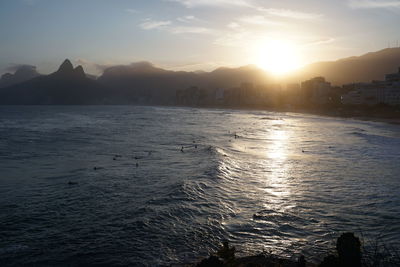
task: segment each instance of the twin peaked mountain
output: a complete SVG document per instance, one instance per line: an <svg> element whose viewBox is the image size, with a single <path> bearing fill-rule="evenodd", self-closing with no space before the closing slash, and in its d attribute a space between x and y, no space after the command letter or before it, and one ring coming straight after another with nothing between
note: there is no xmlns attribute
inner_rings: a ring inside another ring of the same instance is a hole
<svg viewBox="0 0 400 267"><path fill-rule="evenodd" d="M75 68L73 68L73 66L71 62L67 59L60 65L60 66L58 70L54 73L51 75L60 76L58 77L64 76L64 78L82 78L86 77L85 73L82 66L80 65Z"/></svg>
<svg viewBox="0 0 400 267"><path fill-rule="evenodd" d="M72 63L67 58L61 65L57 71L51 74L37 77L24 82L1 89L0 90L0 104L21 104L26 105L67 104L97 104L101 103L101 99L107 91L95 81L87 77L82 67L82 66L73 67Z"/></svg>

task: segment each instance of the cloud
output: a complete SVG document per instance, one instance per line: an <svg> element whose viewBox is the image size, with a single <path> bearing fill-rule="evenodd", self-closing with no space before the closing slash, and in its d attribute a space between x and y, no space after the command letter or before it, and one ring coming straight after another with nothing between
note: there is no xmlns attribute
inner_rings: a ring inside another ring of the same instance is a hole
<svg viewBox="0 0 400 267"><path fill-rule="evenodd" d="M243 7L247 7L253 9L264 12L266 12L271 15L297 19L315 19L323 16L322 14L310 13L293 10L288 9L270 8L266 8L255 4L249 0L165 0L163 1L177 2L187 7L188 8L192 8L204 6L223 7L225 8L229 6Z"/></svg>
<svg viewBox="0 0 400 267"><path fill-rule="evenodd" d="M164 62L164 64L162 64L162 67L176 71L193 71L197 73L201 73L205 71L210 71L214 70L219 67L229 65L229 63L225 62L216 62L210 61L206 62L202 62L198 61L200 62L188 62L184 63L180 62Z"/></svg>
<svg viewBox="0 0 400 267"><path fill-rule="evenodd" d="M243 22L244 23L258 25L280 25L281 23L271 20L268 19L263 16L259 15L255 15L253 16L245 16L240 18L239 21Z"/></svg>
<svg viewBox="0 0 400 267"><path fill-rule="evenodd" d="M132 14L136 14L140 13L140 11L135 9L134 9L129 8L125 9L125 11Z"/></svg>
<svg viewBox="0 0 400 267"><path fill-rule="evenodd" d="M298 19L315 19L319 18L323 16L322 14L313 13L309 13L298 11L286 9L268 8L259 7L258 10L261 11L265 12L271 15L289 18Z"/></svg>
<svg viewBox="0 0 400 267"><path fill-rule="evenodd" d="M381 1L373 0L350 0L348 3L348 4L351 8L360 9L382 8L400 8L400 1L392 0L385 0Z"/></svg>
<svg viewBox="0 0 400 267"><path fill-rule="evenodd" d="M169 31L175 34L184 34L188 33L199 34L210 34L214 32L210 29L202 27L186 26L177 26L175 27L170 27L166 29Z"/></svg>
<svg viewBox="0 0 400 267"><path fill-rule="evenodd" d="M214 42L215 45L231 47L247 47L253 43L254 43L256 39L252 33L247 31L239 31L231 33L225 34L217 38Z"/></svg>
<svg viewBox="0 0 400 267"><path fill-rule="evenodd" d="M35 71L36 71L36 66L27 64L14 64L10 66L6 68L5 67L5 71L10 72L16 72L18 70Z"/></svg>
<svg viewBox="0 0 400 267"><path fill-rule="evenodd" d="M236 22L232 22L228 24L227 27L232 29L236 29L240 28L240 25Z"/></svg>
<svg viewBox="0 0 400 267"><path fill-rule="evenodd" d="M146 19L143 23L139 24L139 27L145 30L149 30L158 29L169 32L173 34L210 34L214 32L213 30L208 28L196 26L192 26L184 25L185 26L177 25L173 25L171 21L167 20L168 21L161 21ZM187 16L185 17L181 17L186 19L187 20L193 20L197 19L193 16Z"/></svg>
<svg viewBox="0 0 400 267"><path fill-rule="evenodd" d="M200 20L195 17L196 16L190 15L186 15L188 16L179 17L178 16L177 21L183 22L188 23L186 22L198 21Z"/></svg>
<svg viewBox="0 0 400 267"><path fill-rule="evenodd" d="M192 8L202 6L225 6L223 7L230 6L250 7L254 6L247 0L165 0L168 1L177 2L187 7L188 8Z"/></svg>
<svg viewBox="0 0 400 267"><path fill-rule="evenodd" d="M157 29L171 24L171 21L160 21L147 19L147 20L140 24L139 25L142 29L147 30Z"/></svg>
<svg viewBox="0 0 400 267"><path fill-rule="evenodd" d="M93 73L96 75L101 75L104 71L105 70L113 66L117 65L117 63L115 62L107 62L97 63L90 60L88 60L84 58L78 58L73 60L74 65L82 65L84 68L86 73Z"/></svg>
<svg viewBox="0 0 400 267"><path fill-rule="evenodd" d="M330 37L328 38L320 38L322 39L312 41L305 44L305 46L316 46L326 44L328 44L333 42L337 39L333 38L330 38Z"/></svg>

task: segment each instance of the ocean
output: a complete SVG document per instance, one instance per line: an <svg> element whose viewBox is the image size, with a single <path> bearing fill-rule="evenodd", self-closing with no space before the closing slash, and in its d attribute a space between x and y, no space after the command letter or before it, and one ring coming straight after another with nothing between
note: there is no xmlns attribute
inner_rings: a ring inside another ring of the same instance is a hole
<svg viewBox="0 0 400 267"><path fill-rule="evenodd" d="M113 266L154 266L195 262L217 249L223 240L228 240L241 255L268 251L286 257L303 254L310 260L322 258L335 244L335 240L343 231L353 231L366 243L378 240L391 247L400 247L400 125L301 114L238 110L128 106L0 106L0 266L86 266L90 265Z"/></svg>

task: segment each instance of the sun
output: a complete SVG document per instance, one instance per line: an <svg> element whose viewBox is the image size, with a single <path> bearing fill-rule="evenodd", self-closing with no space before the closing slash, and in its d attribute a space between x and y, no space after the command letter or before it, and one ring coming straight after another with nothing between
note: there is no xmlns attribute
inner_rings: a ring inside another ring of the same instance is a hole
<svg viewBox="0 0 400 267"><path fill-rule="evenodd" d="M255 61L258 66L275 75L283 75L301 67L300 58L300 54L295 45L292 44L292 43L280 40L269 40L263 42L256 48Z"/></svg>

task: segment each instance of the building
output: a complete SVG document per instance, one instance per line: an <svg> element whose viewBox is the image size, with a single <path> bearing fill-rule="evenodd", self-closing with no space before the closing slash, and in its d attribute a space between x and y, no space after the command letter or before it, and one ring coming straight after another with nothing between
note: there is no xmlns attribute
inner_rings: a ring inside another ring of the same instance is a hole
<svg viewBox="0 0 400 267"><path fill-rule="evenodd" d="M192 86L183 90L177 90L176 95L176 103L180 105L197 106L206 104L207 100L207 94L206 90L198 88L197 86Z"/></svg>
<svg viewBox="0 0 400 267"><path fill-rule="evenodd" d="M397 73L387 74L384 81L373 81L370 83L358 83L350 85L344 85L348 87L352 87L352 90L345 94L341 96L342 104L355 105L374 105L382 103L390 105L400 105L400 67Z"/></svg>
<svg viewBox="0 0 400 267"><path fill-rule="evenodd" d="M387 74L385 76L385 81L389 83L393 83L400 82L400 66L397 73Z"/></svg>
<svg viewBox="0 0 400 267"><path fill-rule="evenodd" d="M360 91L353 90L349 92L348 93L341 96L341 103L345 105L360 105L363 103L363 99Z"/></svg>
<svg viewBox="0 0 400 267"><path fill-rule="evenodd" d="M287 84L286 87L285 93L286 103L290 105L290 106L295 105L293 106L300 105L301 105L305 103L304 95L302 94L301 93L301 89L300 84L296 83L290 83L292 84Z"/></svg>
<svg viewBox="0 0 400 267"><path fill-rule="evenodd" d="M349 95L344 95L342 99L344 99L343 104L364 105L376 105L380 103L384 103L384 91L385 83L381 81L374 81L371 83L358 83L354 84L354 89L347 94ZM355 98L356 94L358 97Z"/></svg>
<svg viewBox="0 0 400 267"><path fill-rule="evenodd" d="M223 103L224 101L224 96L225 90L221 88L219 88L215 90L215 99L216 103Z"/></svg>
<svg viewBox="0 0 400 267"><path fill-rule="evenodd" d="M331 91L331 84L328 82L326 82L324 77L315 77L315 78L305 81L301 83L301 92L306 102L307 102L319 105L323 105L328 103L329 102L329 98Z"/></svg>
<svg viewBox="0 0 400 267"><path fill-rule="evenodd" d="M400 82L396 82L398 83L392 83L392 84L387 86L384 91L384 99L386 100L383 102L389 105L400 105Z"/></svg>

